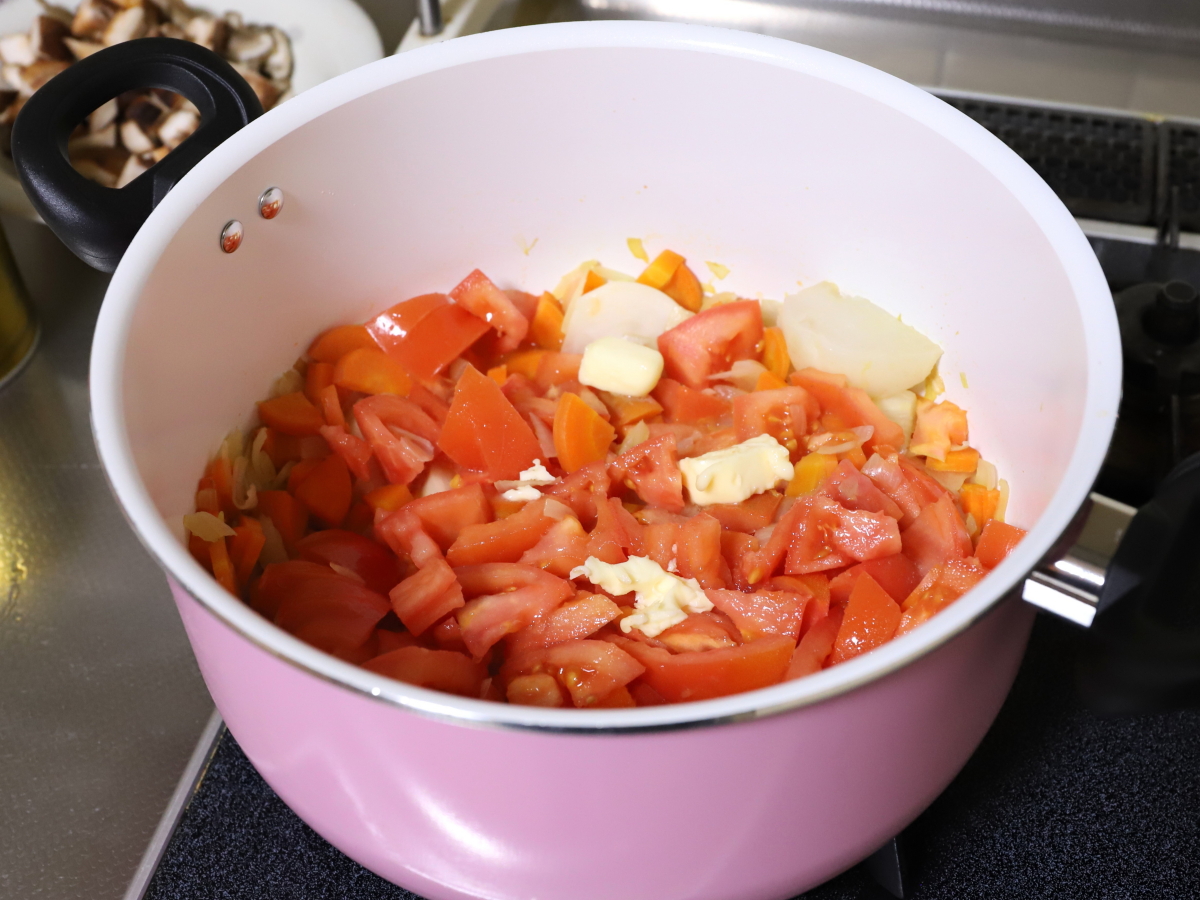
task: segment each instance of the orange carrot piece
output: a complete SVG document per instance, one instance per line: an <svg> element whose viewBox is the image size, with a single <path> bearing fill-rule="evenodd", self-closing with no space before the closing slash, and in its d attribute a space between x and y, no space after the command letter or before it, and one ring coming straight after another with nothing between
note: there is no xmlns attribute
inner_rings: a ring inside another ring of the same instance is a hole
<svg viewBox="0 0 1200 900"><path fill-rule="evenodd" d="M308 476L316 466L320 460L314 458L312 459L305 459L298 462L293 466L288 475L287 490L294 495L298 487Z"/></svg>
<svg viewBox="0 0 1200 900"><path fill-rule="evenodd" d="M214 578L228 591L236 596L239 594L233 566L226 545L224 536L216 541L209 544L209 550Z"/></svg>
<svg viewBox="0 0 1200 900"><path fill-rule="evenodd" d="M228 459L219 455L210 462L206 473L211 480L217 495L219 508L231 516L237 512L233 502L233 478L232 467Z"/></svg>
<svg viewBox="0 0 1200 900"><path fill-rule="evenodd" d="M519 351L506 357L505 362L508 374L520 374L532 380L536 377L541 359L546 355L547 351L540 349Z"/></svg>
<svg viewBox="0 0 1200 900"><path fill-rule="evenodd" d="M394 394L406 397L412 387L412 380L401 364L379 348L359 348L350 352L337 361L333 374L333 383L340 387L369 394Z"/></svg>
<svg viewBox="0 0 1200 900"><path fill-rule="evenodd" d="M615 435L614 428L575 393L564 393L559 399L556 409L553 427L553 439L559 462L568 474L590 463L604 460Z"/></svg>
<svg viewBox="0 0 1200 900"><path fill-rule="evenodd" d="M663 250L646 268L637 279L637 282L662 290L670 281L681 264L685 262L682 256L669 250Z"/></svg>
<svg viewBox="0 0 1200 900"><path fill-rule="evenodd" d="M378 345L368 331L365 325L342 325L330 329L322 333L309 347L307 355L317 362L334 364L342 357L353 350L363 348L373 348L378 349Z"/></svg>
<svg viewBox="0 0 1200 900"><path fill-rule="evenodd" d="M762 363L774 376L782 381L786 379L791 369L791 364L784 335L781 328L775 327L769 327L764 329L763 338Z"/></svg>
<svg viewBox="0 0 1200 900"><path fill-rule="evenodd" d="M561 306L553 294L546 292L539 298L535 312L531 322L528 336L532 343L543 349L557 351L561 349L564 336L562 329L564 314ZM589 272L589 281L594 273ZM585 284L585 292L590 289Z"/></svg>
<svg viewBox="0 0 1200 900"><path fill-rule="evenodd" d="M258 493L259 511L270 519L280 534L286 548L290 551L306 532L309 513L302 503L286 491L262 491Z"/></svg>
<svg viewBox="0 0 1200 900"><path fill-rule="evenodd" d="M364 500L374 509L382 509L386 511L394 511L413 499L411 491L407 485L401 484L389 484L365 494Z"/></svg>
<svg viewBox="0 0 1200 900"><path fill-rule="evenodd" d="M703 290L697 278L685 262L681 262L670 279L663 288L663 291L681 306L691 312L700 312L703 300Z"/></svg>
<svg viewBox="0 0 1200 900"><path fill-rule="evenodd" d="M259 415L264 424L268 427L283 434L298 437L318 434L325 422L320 410L301 392L294 392L257 403Z"/></svg>
<svg viewBox="0 0 1200 900"><path fill-rule="evenodd" d="M337 386L331 383L322 389L318 401L326 424L345 428L346 424L344 412L341 404Z"/></svg>
<svg viewBox="0 0 1200 900"><path fill-rule="evenodd" d="M554 385L577 379L582 359L582 354L570 354L551 351L546 351L539 361L535 381L539 388L544 391Z"/></svg>
<svg viewBox="0 0 1200 900"><path fill-rule="evenodd" d="M979 453L975 448L965 447L960 449L946 451L944 460L939 460L934 457L926 457L926 465L928 469L935 471L970 474L976 471L980 457Z"/></svg>
<svg viewBox="0 0 1200 900"><path fill-rule="evenodd" d="M593 269L587 272L583 288L582 293L587 293L607 283L607 279L600 275Z"/></svg>
<svg viewBox="0 0 1200 900"><path fill-rule="evenodd" d="M755 386L755 391L772 390L788 387L787 383L768 370L760 374Z"/></svg>
<svg viewBox="0 0 1200 900"><path fill-rule="evenodd" d="M295 488L295 496L308 509L330 527L337 527L342 523L350 509L352 498L352 482L348 467L339 455L333 454L319 461Z"/></svg>
<svg viewBox="0 0 1200 900"><path fill-rule="evenodd" d="M994 518L1000 499L1000 490L990 489L978 484L964 484L960 491L960 499L964 513L973 517L977 528L981 528L990 520Z"/></svg>
<svg viewBox="0 0 1200 900"><path fill-rule="evenodd" d="M507 379L507 365L501 364L487 370L486 375L502 387Z"/></svg>
<svg viewBox="0 0 1200 900"><path fill-rule="evenodd" d="M992 518L985 524L976 549L976 556L983 567L990 570L999 564L1004 559L1026 534L1025 530Z"/></svg>
<svg viewBox="0 0 1200 900"><path fill-rule="evenodd" d="M229 538L228 549L230 558L233 564L238 585L247 585L253 572L265 543L265 534L259 521L250 517L245 517L239 525L234 528L235 535Z"/></svg>
<svg viewBox="0 0 1200 900"><path fill-rule="evenodd" d="M308 364L305 375L305 385L304 392L306 397L315 405L319 406L321 393L325 387L333 384L334 365L329 363L313 362Z"/></svg>

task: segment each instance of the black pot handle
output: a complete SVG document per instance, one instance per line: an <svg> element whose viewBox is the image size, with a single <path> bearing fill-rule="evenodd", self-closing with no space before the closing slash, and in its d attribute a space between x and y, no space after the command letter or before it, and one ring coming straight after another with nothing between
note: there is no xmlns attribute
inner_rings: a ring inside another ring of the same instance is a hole
<svg viewBox="0 0 1200 900"><path fill-rule="evenodd" d="M168 38L146 38L120 43L80 60L46 83L27 101L14 122L11 141L13 159L24 190L47 225L81 259L101 271L112 272L139 228L168 191L198 162L214 148L264 111L248 83L220 56L195 43ZM75 126L106 101L132 89L164 88L184 96L199 109L201 122L196 131L168 155L122 189L106 188L82 176L69 164L66 142Z"/></svg>
<svg viewBox="0 0 1200 900"><path fill-rule="evenodd" d="M1153 499L1137 511L1108 567L1094 618L1078 660L1079 687L1086 700L1097 710L1111 714L1154 712L1200 705L1200 453L1182 461L1160 485Z"/></svg>

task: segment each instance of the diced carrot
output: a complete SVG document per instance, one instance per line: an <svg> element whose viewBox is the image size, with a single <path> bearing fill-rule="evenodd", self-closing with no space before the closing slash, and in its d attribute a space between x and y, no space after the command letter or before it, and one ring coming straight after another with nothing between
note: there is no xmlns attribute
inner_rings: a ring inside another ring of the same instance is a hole
<svg viewBox="0 0 1200 900"><path fill-rule="evenodd" d="M298 437L318 434L325 422L320 410L301 392L294 392L257 403L259 415L266 426L283 434Z"/></svg>
<svg viewBox="0 0 1200 900"><path fill-rule="evenodd" d="M413 499L411 491L407 485L401 484L389 484L367 493L363 499L374 509L382 509L386 511L394 511Z"/></svg>
<svg viewBox="0 0 1200 900"><path fill-rule="evenodd" d="M223 537L209 544L209 550L213 574L214 578L228 591L236 596L238 593L238 589L234 569Z"/></svg>
<svg viewBox="0 0 1200 900"><path fill-rule="evenodd" d="M784 335L781 328L775 327L769 327L764 329L761 361L771 374L781 381L786 379L791 368L790 358L788 352Z"/></svg>
<svg viewBox="0 0 1200 900"><path fill-rule="evenodd" d="M247 585L265 543L265 535L261 525L256 519L247 516L234 529L235 535L229 538L228 549L230 558L233 564L238 584Z"/></svg>
<svg viewBox="0 0 1200 900"><path fill-rule="evenodd" d="M294 495L299 485L303 482L316 466L320 460L314 459L305 459L298 462L293 466L288 475L287 490Z"/></svg>
<svg viewBox="0 0 1200 900"><path fill-rule="evenodd" d="M587 293L607 283L607 279L597 273L594 269L590 269L587 273L583 286L582 293Z"/></svg>
<svg viewBox="0 0 1200 900"><path fill-rule="evenodd" d="M323 388L318 398L318 402L326 425L346 428L345 416L341 404L337 386L331 383Z"/></svg>
<svg viewBox="0 0 1200 900"><path fill-rule="evenodd" d="M786 490L786 497L796 497L811 493L816 490L837 467L838 461L835 455L814 452L806 455L797 462L794 469L794 475Z"/></svg>
<svg viewBox="0 0 1200 900"><path fill-rule="evenodd" d="M1004 559L1026 534L1025 530L992 518L984 526L976 550L976 555L981 565L990 570L999 564Z"/></svg>
<svg viewBox="0 0 1200 900"><path fill-rule="evenodd" d="M340 387L369 394L393 394L406 396L411 389L412 379L399 362L378 348L360 348L352 351L338 361L333 374L333 382Z"/></svg>
<svg viewBox="0 0 1200 900"><path fill-rule="evenodd" d="M208 475L216 492L219 506L228 515L232 515L237 511L233 501L233 479L232 468L228 459L223 456L217 456L210 463L207 470Z"/></svg>
<svg viewBox="0 0 1200 900"><path fill-rule="evenodd" d="M774 390L788 387L787 382L768 370L761 373L755 385L754 391Z"/></svg>
<svg viewBox="0 0 1200 900"><path fill-rule="evenodd" d="M651 397L632 397L604 392L602 396L602 400L612 416L612 424L618 428L623 429L631 425L662 413L664 408L658 401Z"/></svg>
<svg viewBox="0 0 1200 900"><path fill-rule="evenodd" d="M837 461L848 460L858 469L860 469L866 464L867 458L864 452L860 446L856 446L842 453L836 455Z"/></svg>
<svg viewBox="0 0 1200 900"><path fill-rule="evenodd" d="M536 377L540 361L547 351L541 349L517 351L504 358L508 374L520 374L532 380Z"/></svg>
<svg viewBox="0 0 1200 900"><path fill-rule="evenodd" d="M330 527L337 527L345 518L352 502L352 484L348 466L336 453L320 460L295 488L295 497Z"/></svg>
<svg viewBox="0 0 1200 900"><path fill-rule="evenodd" d="M546 351L539 361L537 371L534 379L540 389L544 391L552 386L577 379L582 359L582 354L570 354L552 351Z"/></svg>
<svg viewBox="0 0 1200 900"><path fill-rule="evenodd" d="M319 406L321 402L320 398L324 388L333 384L334 364L313 361L308 364L305 375L305 385L304 392L306 397L315 405Z"/></svg>
<svg viewBox="0 0 1200 900"><path fill-rule="evenodd" d="M559 462L568 474L590 463L603 461L615 436L613 427L575 393L563 393L559 399L556 409L553 428L553 438Z"/></svg>
<svg viewBox="0 0 1200 900"><path fill-rule="evenodd" d="M262 449L271 460L277 470L288 462L299 460L301 456L301 442L297 437L285 434L268 427Z"/></svg>
<svg viewBox="0 0 1200 900"><path fill-rule="evenodd" d="M925 462L928 469L935 471L970 474L976 471L980 457L979 452L973 448L965 447L960 449L946 451L944 460L939 460L935 457L928 457Z"/></svg>
<svg viewBox="0 0 1200 900"><path fill-rule="evenodd" d="M984 527L985 523L994 518L1000 498L1000 490L990 489L978 484L964 484L960 491L960 499L964 513L973 517L977 529Z"/></svg>
<svg viewBox="0 0 1200 900"><path fill-rule="evenodd" d="M674 275L677 268L684 263L684 258L671 250L664 250L650 263L637 279L638 282L660 290L666 287Z"/></svg>
<svg viewBox="0 0 1200 900"><path fill-rule="evenodd" d="M346 354L356 349L365 348L378 348L377 344L371 336L365 325L342 325L330 329L321 334L308 348L308 356L318 362L333 364Z"/></svg>
<svg viewBox="0 0 1200 900"><path fill-rule="evenodd" d="M485 374L499 385L503 386L507 379L508 375L507 366L504 364L489 368Z"/></svg>
<svg viewBox="0 0 1200 900"><path fill-rule="evenodd" d="M286 491L262 491L258 493L259 509L261 513L271 519L283 540L286 548L290 549L303 537L307 527L309 513L302 503Z"/></svg>
<svg viewBox="0 0 1200 900"><path fill-rule="evenodd" d="M535 345L544 349L556 351L560 350L564 337L562 328L564 317L562 307L552 293L546 292L538 300L534 315L531 321L528 337ZM589 271L589 281L594 273ZM585 292L590 289L585 284Z"/></svg>
<svg viewBox="0 0 1200 900"><path fill-rule="evenodd" d="M669 296L685 309L691 312L695 313L700 311L703 299L703 292L699 281L685 262L681 262L670 279L661 290Z"/></svg>

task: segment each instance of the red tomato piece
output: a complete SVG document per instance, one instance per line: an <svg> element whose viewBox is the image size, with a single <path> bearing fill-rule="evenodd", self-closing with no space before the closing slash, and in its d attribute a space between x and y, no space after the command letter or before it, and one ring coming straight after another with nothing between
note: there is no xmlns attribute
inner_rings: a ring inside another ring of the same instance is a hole
<svg viewBox="0 0 1200 900"><path fill-rule="evenodd" d="M672 521L656 521L645 524L643 531L643 547L644 555L654 561L665 570L669 568L672 560L676 559L677 546L680 524Z"/></svg>
<svg viewBox="0 0 1200 900"><path fill-rule="evenodd" d="M829 611L831 600L830 580L825 573L812 573L808 574L775 576L766 584L767 589L807 593L811 596L805 608L801 626L801 635L806 634L816 623L825 618Z"/></svg>
<svg viewBox="0 0 1200 900"><path fill-rule="evenodd" d="M479 697L486 674L486 668L459 652L444 650L434 650L419 646L406 646L378 656L363 664L364 668L393 679L426 688L469 697Z"/></svg>
<svg viewBox="0 0 1200 900"><path fill-rule="evenodd" d="M392 429L396 429L419 437L435 444L441 435L441 428L438 422L430 415L413 399L387 394L363 398L354 404L354 418L359 421L360 428L364 427L361 418L366 415Z"/></svg>
<svg viewBox="0 0 1200 900"><path fill-rule="evenodd" d="M294 392L257 403L259 415L264 425L280 433L292 436L317 435L324 424L324 418L320 410L301 392Z"/></svg>
<svg viewBox="0 0 1200 900"><path fill-rule="evenodd" d="M842 509L837 505L823 496L801 498L795 505L803 509L802 515L789 544L784 569L787 574L793 575L838 569L851 563L851 558L843 552L837 538L837 533L842 525Z"/></svg>
<svg viewBox="0 0 1200 900"><path fill-rule="evenodd" d="M800 440L806 436L809 418L815 419L818 410L816 402L803 387L790 386L771 390L762 390L739 395L734 398L732 408L737 440L743 442L756 436L766 434L772 436L780 443L794 451L798 449Z"/></svg>
<svg viewBox="0 0 1200 900"><path fill-rule="evenodd" d="M902 615L900 607L869 574L864 573L856 582L851 592L829 661L829 665L835 665L867 652L891 640L899 625Z"/></svg>
<svg viewBox="0 0 1200 900"><path fill-rule="evenodd" d="M731 414L732 407L729 401L710 391L690 387L670 378L661 378L651 395L663 408L663 416L666 423L675 424L695 425L714 422Z"/></svg>
<svg viewBox="0 0 1200 900"><path fill-rule="evenodd" d="M875 452L867 461L860 472L866 477L901 509L902 513L898 520L901 528L905 528L913 522L927 503L924 499L923 494L918 492L900 465L898 455L890 448L884 448L886 453Z"/></svg>
<svg viewBox="0 0 1200 900"><path fill-rule="evenodd" d="M896 554L902 550L901 535L896 520L886 514L870 512L863 510L847 510L839 506L835 510L839 523L832 535L833 545L845 556L860 562Z"/></svg>
<svg viewBox="0 0 1200 900"><path fill-rule="evenodd" d="M327 566L302 560L267 565L254 590L254 607L266 616L272 609L275 624L304 641L335 655L351 652L363 646L372 635L376 625L390 609L387 599L354 579L338 574Z"/></svg>
<svg viewBox="0 0 1200 900"><path fill-rule="evenodd" d="M509 681L504 695L510 704L533 706L548 708L557 708L565 705L564 691L556 678L547 672L539 672L532 674L515 676Z"/></svg>
<svg viewBox="0 0 1200 900"><path fill-rule="evenodd" d="M790 546L802 533L804 520L811 507L810 501L800 500L793 504L776 524L767 542L758 549L743 553L738 562L735 577L740 585L753 586L771 577L786 555L790 559L792 555Z"/></svg>
<svg viewBox="0 0 1200 900"><path fill-rule="evenodd" d="M443 294L426 294L397 304L382 313L365 327L376 343L418 379L430 380L489 330L489 324L455 303Z"/></svg>
<svg viewBox="0 0 1200 900"><path fill-rule="evenodd" d="M396 484L408 484L423 471L426 463L434 458L434 444L438 430L435 423L414 403L403 398L389 395L380 395L359 400L354 407L354 417L388 480ZM432 433L434 437L425 436Z"/></svg>
<svg viewBox="0 0 1200 900"><path fill-rule="evenodd" d="M677 654L630 639L615 639L619 645L646 667L642 680L668 702L695 701L749 691L779 683L788 669L795 644L789 637L769 635L732 648Z"/></svg>
<svg viewBox="0 0 1200 900"><path fill-rule="evenodd" d="M536 368L533 379L538 389L543 392L556 385L563 385L568 382L577 381L579 371L582 361L582 354L571 354L554 351L546 351L539 354Z"/></svg>
<svg viewBox="0 0 1200 900"><path fill-rule="evenodd" d="M233 565L238 584L243 586L247 585L253 572L265 543L265 536L261 525L257 520L247 516L243 518L240 524L234 528L235 535L228 539L228 552Z"/></svg>
<svg viewBox="0 0 1200 900"><path fill-rule="evenodd" d="M484 524L477 524L464 526L446 552L448 560L452 566L458 567L488 563L515 563L528 551L537 545L558 520L545 512L546 504L545 499L529 503L512 515Z"/></svg>
<svg viewBox="0 0 1200 900"><path fill-rule="evenodd" d="M943 609L980 581L986 575L986 571L974 557L953 561L931 568L914 591L903 603L903 617L897 631L897 635L905 634Z"/></svg>
<svg viewBox="0 0 1200 900"><path fill-rule="evenodd" d="M399 570L395 556L385 547L375 541L354 532L336 529L329 529L312 533L298 542L296 548L302 559L326 565L334 564L357 575L369 589L385 596L399 580Z"/></svg>
<svg viewBox="0 0 1200 900"><path fill-rule="evenodd" d="M820 491L847 509L883 513L899 521L905 514L899 505L880 489L849 460L842 460L822 484Z"/></svg>
<svg viewBox="0 0 1200 900"><path fill-rule="evenodd" d="M743 642L737 628L728 616L718 611L689 614L682 622L663 630L655 639L648 638L635 629L630 632L630 637L653 646L663 646L675 653L698 652L735 647Z"/></svg>
<svg viewBox="0 0 1200 900"><path fill-rule="evenodd" d="M799 639L804 610L811 595L806 589L803 593L796 591L759 591L752 593L728 590L707 590L706 595L716 608L730 617L745 639L752 640L767 634L788 636L793 642Z"/></svg>
<svg viewBox="0 0 1200 900"><path fill-rule="evenodd" d="M339 359L332 373L332 383L343 389L369 394L406 395L411 389L412 379L402 365L393 357L376 347L355 349Z"/></svg>
<svg viewBox="0 0 1200 900"><path fill-rule="evenodd" d="M528 318L522 314L507 294L500 289L477 268L472 272L450 292L450 297L460 306L494 328L499 335L495 349L498 354L514 351L524 339L529 327Z"/></svg>
<svg viewBox="0 0 1200 900"><path fill-rule="evenodd" d="M729 370L734 361L752 358L764 334L760 304L755 301L737 301L713 307L688 319L658 337L658 347L664 358L664 369L667 376L693 388L708 387L708 375Z"/></svg>
<svg viewBox="0 0 1200 900"><path fill-rule="evenodd" d="M568 581L549 574L535 567L511 563L493 563L456 568L455 572L466 596L473 597L456 614L464 643L474 658L479 659L500 639L525 627L540 616L544 616L574 595L574 589Z"/></svg>
<svg viewBox="0 0 1200 900"><path fill-rule="evenodd" d="M529 426L505 396L498 385L473 367L467 367L460 378L439 441L439 446L454 462L466 469L482 473L490 480L517 480L521 471L532 466L534 460L543 456L540 445Z"/></svg>
<svg viewBox="0 0 1200 900"><path fill-rule="evenodd" d="M815 397L824 413L832 413L842 424L843 429L870 424L875 429L871 438L864 442L864 450L869 453L877 445L902 446L905 439L903 429L884 414L865 391L847 385L844 376L834 375L810 368L806 368L793 373L789 380L802 387Z"/></svg>
<svg viewBox="0 0 1200 900"><path fill-rule="evenodd" d="M913 563L904 554L895 554L866 561L853 566L838 575L829 582L829 588L833 602L844 607L858 578L865 574L870 574L881 587L898 603L902 603L918 585L922 577Z"/></svg>
<svg viewBox="0 0 1200 900"><path fill-rule="evenodd" d="M420 635L445 616L463 607L465 602L462 589L456 580L454 570L442 559L433 559L391 589L389 596L392 608L408 630L415 635Z"/></svg>
<svg viewBox="0 0 1200 900"><path fill-rule="evenodd" d="M295 495L298 500L329 527L336 527L342 523L349 511L352 499L352 486L350 474L345 462L337 455L331 455L319 461L295 489Z"/></svg>
<svg viewBox="0 0 1200 900"><path fill-rule="evenodd" d="M526 628L506 638L506 646L510 656L571 641L584 639L594 634L605 625L621 616L621 609L607 596L580 591L575 598L533 622Z"/></svg>
<svg viewBox="0 0 1200 900"><path fill-rule="evenodd" d="M754 587L748 580L748 575L755 567L747 555L760 551L760 541L753 535L735 531L723 530L721 537L721 548L722 556L729 569L729 585L739 590L748 591ZM761 583L761 577L757 583Z"/></svg>
<svg viewBox="0 0 1200 900"><path fill-rule="evenodd" d="M935 566L970 556L973 550L969 534L958 510L948 495L943 495L938 501L925 507L915 521L902 533L903 553L911 559L922 576Z"/></svg>
<svg viewBox="0 0 1200 900"><path fill-rule="evenodd" d="M568 578L571 571L585 562L587 558L589 537L575 516L567 516L553 524L534 546L525 551L517 561L523 564L536 566L561 578Z"/></svg>
<svg viewBox="0 0 1200 900"><path fill-rule="evenodd" d="M371 479L371 461L374 457L370 445L365 441L347 432L343 426L327 425L321 428L320 433L332 449L343 461L356 477L365 481Z"/></svg>
<svg viewBox="0 0 1200 900"><path fill-rule="evenodd" d="M629 555L638 555L642 554L641 526L623 507L615 497L602 502L597 502L597 521L590 534L586 549L587 556L593 556L607 563L620 563L626 561Z"/></svg>
<svg viewBox="0 0 1200 900"><path fill-rule="evenodd" d="M782 494L772 489L753 496L738 504L716 504L705 507L705 512L718 520L723 528L748 533L753 533L771 524L783 498Z"/></svg>
<svg viewBox="0 0 1200 900"><path fill-rule="evenodd" d="M433 560L442 559L443 554L438 544L426 532L421 520L416 514L405 506L393 513L379 508L375 513L375 530L377 539L386 544L397 556L408 557L417 567L423 567Z"/></svg>
<svg viewBox="0 0 1200 900"><path fill-rule="evenodd" d="M308 348L307 355L318 363L335 364L342 357L353 350L363 348L374 348L378 346L365 326L361 325L341 325L329 329L321 334Z"/></svg>
<svg viewBox="0 0 1200 900"><path fill-rule="evenodd" d="M309 513L303 504L286 491L261 491L257 493L259 513L270 519L282 538L286 548L291 551L307 530Z"/></svg>
<svg viewBox="0 0 1200 900"><path fill-rule="evenodd" d="M411 501L405 506L420 519L423 529L445 553L454 544L465 529L491 522L493 517L492 505L480 484L472 484L460 488L437 492Z"/></svg>
<svg viewBox="0 0 1200 900"><path fill-rule="evenodd" d="M976 555L983 567L990 570L999 564L1012 550L1026 534L1025 530L994 519L990 519L984 524L976 550Z"/></svg>
<svg viewBox="0 0 1200 900"><path fill-rule="evenodd" d="M594 707L616 690L623 687L643 673L645 669L632 655L610 642L590 640L575 640L547 648L529 651L506 662L502 670L502 678L513 682L519 677L544 673L551 674L567 689L575 706L579 708Z"/></svg>
<svg viewBox="0 0 1200 900"><path fill-rule="evenodd" d="M667 434L641 443L620 454L609 467L610 476L615 481L622 483L628 481L641 499L649 505L677 513L681 511L684 505L682 476L678 464L678 456L674 435Z"/></svg>
<svg viewBox="0 0 1200 900"><path fill-rule="evenodd" d="M722 561L721 550L721 526L718 520L705 513L700 513L681 524L678 532L676 557L679 576L683 578L695 578L704 589L718 589L726 587L721 575L720 566Z"/></svg>
<svg viewBox="0 0 1200 900"><path fill-rule="evenodd" d="M792 656L785 678L790 680L812 674L821 670L831 654L842 621L843 611L837 607L829 609L829 614L823 617L804 633Z"/></svg>

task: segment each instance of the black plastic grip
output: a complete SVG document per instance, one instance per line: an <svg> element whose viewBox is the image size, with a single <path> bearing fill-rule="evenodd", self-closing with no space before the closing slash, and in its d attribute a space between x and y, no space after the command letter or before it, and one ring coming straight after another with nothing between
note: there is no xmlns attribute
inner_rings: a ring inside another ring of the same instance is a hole
<svg viewBox="0 0 1200 900"><path fill-rule="evenodd" d="M1095 617L1077 662L1081 693L1096 710L1113 714L1154 712L1200 705L1200 453L1177 466L1133 519L1109 565Z"/></svg>
<svg viewBox="0 0 1200 900"><path fill-rule="evenodd" d="M78 61L41 87L22 108L12 130L12 157L23 188L47 225L80 258L100 271L113 272L129 243L156 205L191 168L218 145L263 112L261 103L245 80L217 54L191 42L168 38L145 38L117 44ZM162 88L182 95L199 109L201 123L193 134L155 165L121 189L106 188L84 177L70 165L66 141L79 122L104 103L128 90Z"/></svg>

